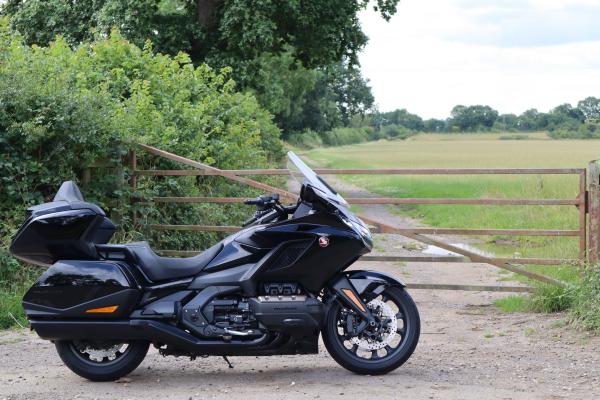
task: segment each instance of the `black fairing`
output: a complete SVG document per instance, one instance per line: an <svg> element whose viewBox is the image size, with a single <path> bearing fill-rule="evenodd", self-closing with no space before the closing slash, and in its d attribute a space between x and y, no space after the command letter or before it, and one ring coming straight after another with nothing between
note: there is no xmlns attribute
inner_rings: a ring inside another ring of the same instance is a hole
<svg viewBox="0 0 600 400"><path fill-rule="evenodd" d="M223 241L224 247L220 254L204 268L196 283L209 281L216 284L211 275L216 272L237 267L230 273L220 274L224 282L231 284L234 278L244 286L248 295L254 295L263 282L297 282L310 291L318 292L330 278L345 268L363 254L369 252L360 237L339 220L336 215L326 212L318 212L270 225L247 228ZM327 237L328 244L325 248L319 245L319 237Z"/></svg>
<svg viewBox="0 0 600 400"><path fill-rule="evenodd" d="M112 318L126 316L135 306L140 295L140 291L132 275L128 271L127 265L106 261L86 261L74 260L72 261L61 261L54 264L46 270L24 296L23 305L29 318L42 317L107 317ZM118 305L116 312L106 313L86 313L87 310Z"/></svg>

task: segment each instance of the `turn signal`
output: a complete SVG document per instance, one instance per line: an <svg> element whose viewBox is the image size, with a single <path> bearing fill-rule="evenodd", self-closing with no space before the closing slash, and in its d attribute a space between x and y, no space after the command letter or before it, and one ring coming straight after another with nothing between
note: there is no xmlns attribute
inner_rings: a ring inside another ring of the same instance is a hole
<svg viewBox="0 0 600 400"><path fill-rule="evenodd" d="M98 308L90 309L86 310L86 313L111 313L115 312L118 308L117 304L113 306L110 306Z"/></svg>

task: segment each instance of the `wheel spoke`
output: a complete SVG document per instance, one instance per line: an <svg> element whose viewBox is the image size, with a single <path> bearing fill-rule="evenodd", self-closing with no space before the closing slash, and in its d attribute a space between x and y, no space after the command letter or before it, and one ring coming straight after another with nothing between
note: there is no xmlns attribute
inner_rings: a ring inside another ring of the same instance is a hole
<svg viewBox="0 0 600 400"><path fill-rule="evenodd" d="M400 311L395 315L397 319L402 319L404 318L404 314Z"/></svg>
<svg viewBox="0 0 600 400"><path fill-rule="evenodd" d="M379 356L377 352L377 350L372 350L371 355L371 359L375 359L379 358Z"/></svg>
<svg viewBox="0 0 600 400"><path fill-rule="evenodd" d="M385 346L386 354L386 355L390 355L393 350L394 350L391 346L387 345Z"/></svg>
<svg viewBox="0 0 600 400"><path fill-rule="evenodd" d="M352 353L356 355L358 350L358 345L354 344L353 345L353 346L351 350Z"/></svg>

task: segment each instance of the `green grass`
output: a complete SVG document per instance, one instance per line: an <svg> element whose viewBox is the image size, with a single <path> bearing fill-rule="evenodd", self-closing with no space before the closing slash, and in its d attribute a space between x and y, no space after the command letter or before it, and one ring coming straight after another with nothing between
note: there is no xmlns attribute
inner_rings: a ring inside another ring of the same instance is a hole
<svg viewBox="0 0 600 400"><path fill-rule="evenodd" d="M40 269L32 266L21 265L9 254L0 246L0 329L12 327L18 325L27 326L28 323L25 317L21 303L22 297L40 273Z"/></svg>
<svg viewBox="0 0 600 400"><path fill-rule="evenodd" d="M457 135L427 134L419 135L404 141L382 141L331 148L315 149L306 153L310 160L320 165L335 168L391 168L395 167L426 168L561 167L585 168L590 160L598 158L600 149L596 142L579 140L548 140L543 133L530 134L538 140L498 140L502 133L494 134L463 134ZM405 198L410 197L503 198L546 199L553 198L574 199L578 193L578 176L568 175L449 175L443 176L349 175L342 178L383 196ZM438 227L469 228L530 229L578 229L578 212L574 206L518 206L420 205L396 207L396 212L418 218L428 225ZM510 237L515 243L496 243L502 236L484 236L479 247L501 256L572 258L578 257L578 239L574 237L549 238L545 237Z"/></svg>
<svg viewBox="0 0 600 400"><path fill-rule="evenodd" d="M518 295L512 295L507 297L500 299L494 301L494 305L504 312L509 312L507 313L516 312L526 312L531 310L531 306L527 297Z"/></svg>
<svg viewBox="0 0 600 400"><path fill-rule="evenodd" d="M25 285L19 285L18 287L14 287L12 290L0 289L0 329L7 328L20 324L22 326L27 326L28 324L27 320L24 315L21 303L23 296L30 285L30 283Z"/></svg>

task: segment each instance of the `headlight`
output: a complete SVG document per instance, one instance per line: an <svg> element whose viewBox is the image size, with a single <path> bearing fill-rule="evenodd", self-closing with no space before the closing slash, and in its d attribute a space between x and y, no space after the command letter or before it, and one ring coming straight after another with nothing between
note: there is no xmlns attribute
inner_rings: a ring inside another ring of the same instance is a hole
<svg viewBox="0 0 600 400"><path fill-rule="evenodd" d="M363 221L356 217L356 220L352 220L344 218L342 218L343 222L348 226L354 230L356 232L360 234L360 236L370 241L372 239L370 231Z"/></svg>

